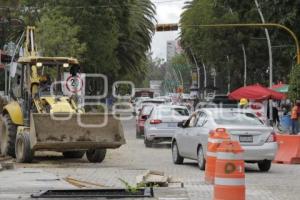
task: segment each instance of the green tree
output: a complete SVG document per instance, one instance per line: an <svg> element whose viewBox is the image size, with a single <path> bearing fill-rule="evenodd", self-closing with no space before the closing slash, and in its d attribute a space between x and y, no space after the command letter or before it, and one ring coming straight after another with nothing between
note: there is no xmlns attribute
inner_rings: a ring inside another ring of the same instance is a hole
<svg viewBox="0 0 300 200"><path fill-rule="evenodd" d="M289 97L293 102L300 99L300 65L297 65L292 68L292 69L289 76L289 91L288 95Z"/></svg>
<svg viewBox="0 0 300 200"><path fill-rule="evenodd" d="M84 43L80 43L77 37L80 27L75 25L71 18L62 16L60 13L56 13L52 12L51 14L43 15L41 19L37 24L38 29L37 30L37 40L41 47L40 51L43 55L48 56L54 56L52 57L58 56L75 57L82 58L83 53L85 52L86 48Z"/></svg>
<svg viewBox="0 0 300 200"><path fill-rule="evenodd" d="M125 0L121 1L117 0L101 0L97 1L91 0L80 0L76 1L70 0L58 0L54 1L40 0L21 0L20 11L19 16L29 25L36 25L42 34L39 38L39 45L45 54L54 55L59 54L58 45L64 49L69 49L64 42L67 41L71 43L67 46L75 47L74 51L70 53L70 49L65 53L79 57L85 72L98 73L102 73L108 76L109 82L125 77L132 79L146 74L147 69L145 63L147 61L146 54L149 49L154 29L155 6L150 0ZM70 33L61 38L51 36L57 36L64 31L59 31L55 34L55 30L64 30L70 28ZM74 27L69 27L70 22ZM44 40L49 40L50 35L50 42ZM53 27L54 23L57 27Z"/></svg>
<svg viewBox="0 0 300 200"><path fill-rule="evenodd" d="M183 86L185 91L189 91L189 89L191 85L191 75L192 65L188 63L187 55L183 54L179 54L177 55L172 59L169 67L175 70L173 70L176 74L178 78L179 76L180 85L182 80L183 83Z"/></svg>
<svg viewBox="0 0 300 200"><path fill-rule="evenodd" d="M217 70L217 74L218 86L221 87L222 91L226 91L225 85L228 83L228 78L223 78L231 76L231 90L243 85L243 75L244 71L243 54L241 46L245 46L247 57L247 69L248 73L247 80L247 84L259 83L268 85L269 76L268 65L269 67L267 42L265 36L264 29L260 28L227 28L207 29L191 27L188 25L199 24L236 23L262 23L256 7L254 1L218 0L220 1L202 0L193 0L188 4L181 18L182 30L182 41L184 49L188 54L191 61L193 62L192 51L198 63L205 62L208 66L216 66ZM274 82L281 81L287 81L289 72L295 61L295 47L293 41L287 33L281 30L274 28L270 28L269 30L273 47L273 70ZM295 31L298 37L300 32L297 22L300 12L300 0L293 1L289 0L277 1L276 0L264 1L259 0L259 3L262 8L263 13L267 22L273 22L283 24Z"/></svg>
<svg viewBox="0 0 300 200"><path fill-rule="evenodd" d="M231 55L236 55L240 56L241 52L242 51L232 47L241 46L242 42L236 37L236 29L206 29L192 26L192 25L224 23L234 23L237 21L237 17L235 13L228 12L227 8L223 7L219 7L213 2L209 0L197 1L195 0L187 4L186 8L181 17L182 32L181 33L182 46L189 57L191 63L197 62L198 66L201 66L203 61L208 68L207 71L210 71L210 68L215 68L219 77L218 79L218 84L223 91L225 90L227 83L226 79L228 72L226 68L228 65L227 57L231 57L232 66L237 66L241 65L241 62L236 62ZM233 74L236 73L241 74L241 70L233 69L229 73ZM231 80L235 80L240 84L240 77ZM203 80L204 73L202 70L201 75L201 80Z"/></svg>

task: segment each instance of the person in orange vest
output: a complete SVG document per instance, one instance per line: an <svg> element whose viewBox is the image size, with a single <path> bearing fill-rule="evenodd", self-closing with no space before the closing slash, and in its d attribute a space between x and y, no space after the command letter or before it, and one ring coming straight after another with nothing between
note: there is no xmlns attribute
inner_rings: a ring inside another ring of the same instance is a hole
<svg viewBox="0 0 300 200"><path fill-rule="evenodd" d="M297 101L292 108L291 112L292 128L292 133L290 134L298 134L299 130L299 126L298 119L299 115L298 114L298 109L300 106L299 107L299 102Z"/></svg>

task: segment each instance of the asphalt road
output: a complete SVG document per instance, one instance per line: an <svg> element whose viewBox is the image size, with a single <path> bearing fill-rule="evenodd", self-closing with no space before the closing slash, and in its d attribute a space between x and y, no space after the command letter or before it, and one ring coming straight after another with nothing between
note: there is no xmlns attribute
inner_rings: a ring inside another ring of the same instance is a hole
<svg viewBox="0 0 300 200"><path fill-rule="evenodd" d="M162 190L165 195L159 199L212 199L213 193L213 186L204 184L204 172L199 170L195 161L186 160L183 165L173 165L171 157L171 151L168 144L157 145L153 148L145 148L143 140L135 138L135 121L132 120L123 122L127 144L116 150L109 150L106 158L102 164L93 164L88 162L86 158L74 160L70 159L65 159L59 154L50 154L46 156L40 153L35 159L33 164L17 164L17 168L16 172L0 172L0 199L14 198L18 197L22 198L20 191L27 191L23 194L29 194L38 189L38 182L35 186L25 187L26 183L19 184L17 189L14 185L8 186L6 181L17 183L25 173L28 177L29 172L39 177L47 176L45 178L41 178L43 183L43 189L50 185L55 188L67 187L69 184L62 180L67 177L75 178L75 179L94 183L108 187L124 187L120 180L120 178L133 185L135 184L137 175L143 174L148 169L161 171L168 175L178 178L184 182L184 189L168 190ZM300 199L300 165L284 165L274 164L270 172L266 173L260 173L256 165L246 164L246 183L247 199L252 200L296 200ZM14 174L19 174L19 179L10 178L8 173ZM31 177L32 182L38 180L38 178ZM19 191L20 195L13 195L14 193L18 194ZM6 188L2 192L1 189Z"/></svg>

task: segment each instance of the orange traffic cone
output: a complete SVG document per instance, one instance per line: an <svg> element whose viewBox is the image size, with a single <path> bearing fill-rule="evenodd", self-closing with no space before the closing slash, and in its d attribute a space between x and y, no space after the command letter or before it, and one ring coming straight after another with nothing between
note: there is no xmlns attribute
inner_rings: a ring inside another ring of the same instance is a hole
<svg viewBox="0 0 300 200"><path fill-rule="evenodd" d="M244 166L243 153L244 151L240 145L238 141L224 141L220 146L217 151L216 169L215 176L214 196L214 200L245 200L245 177Z"/></svg>
<svg viewBox="0 0 300 200"><path fill-rule="evenodd" d="M217 154L217 149L224 140L229 140L229 135L226 130L227 129L219 128L209 134L207 150L206 158L205 173L205 182L208 184L212 184L214 183L215 173L216 158Z"/></svg>

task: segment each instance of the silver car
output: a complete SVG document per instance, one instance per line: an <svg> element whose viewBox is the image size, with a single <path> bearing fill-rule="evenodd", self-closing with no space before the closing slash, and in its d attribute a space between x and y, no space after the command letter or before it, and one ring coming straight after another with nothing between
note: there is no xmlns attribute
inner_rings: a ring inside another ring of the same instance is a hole
<svg viewBox="0 0 300 200"><path fill-rule="evenodd" d="M144 138L145 146L150 148L155 141L155 143L167 141L171 142L173 136L178 128L178 122L180 122L184 120L187 120L189 116L189 112L187 108L183 106L169 105L161 105L154 107L144 125Z"/></svg>
<svg viewBox="0 0 300 200"><path fill-rule="evenodd" d="M218 128L225 128L229 133L232 140L239 141L245 151L244 154L244 160L249 163L258 163L258 166L261 171L270 171L271 163L275 156L278 146L275 133L273 132L273 128L269 127L257 118L255 114L247 110L236 109L204 108L196 112L186 121L179 123L178 126L181 127L176 133L172 140L172 152L173 162L176 164L182 164L184 159L185 158L197 160L200 169L204 171L205 165L205 158L207 147L209 132L217 129Z"/></svg>

